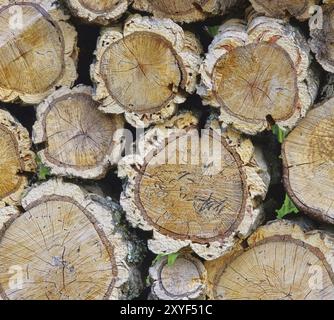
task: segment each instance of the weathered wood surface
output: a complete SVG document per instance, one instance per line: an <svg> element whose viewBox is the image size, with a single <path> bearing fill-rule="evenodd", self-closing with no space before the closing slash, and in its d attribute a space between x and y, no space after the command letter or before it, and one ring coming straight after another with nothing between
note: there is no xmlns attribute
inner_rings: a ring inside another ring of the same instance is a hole
<svg viewBox="0 0 334 320"><path fill-rule="evenodd" d="M204 104L220 108L221 114L221 121L232 125L239 130L245 133L254 135L267 129L274 122L283 127L292 128L300 118L304 116L313 103L317 94L319 81L310 68L311 57L310 50L304 37L298 30L281 20L259 16L255 16L250 13L248 24L244 21L235 19L225 22L210 46L209 51L201 68L201 83L197 92L202 96Z"/></svg>
<svg viewBox="0 0 334 320"><path fill-rule="evenodd" d="M313 217L330 223L334 223L334 204L333 200L334 194L334 98L325 101L308 113L307 115L289 135L283 146L284 180L287 191L297 206L301 208L305 213L309 214Z"/></svg>
<svg viewBox="0 0 334 320"><path fill-rule="evenodd" d="M102 102L101 110L107 113L124 113L129 123L137 127L147 126L153 123L162 122L170 117L176 112L177 106L185 101L187 93L194 93L200 62L201 45L194 35L189 32L184 32L181 27L170 20L163 20L135 15L128 18L122 29L115 27L104 29L98 41L95 64L91 67L91 76L96 85L95 99Z"/></svg>
<svg viewBox="0 0 334 320"><path fill-rule="evenodd" d="M199 139L197 130L198 120L190 113L183 113L164 124L148 131L138 144L143 151L138 156L127 156L120 161L118 173L120 177L126 179L125 189L121 197L121 203L127 214L128 220L136 227L146 230L154 230L154 237L149 242L149 248L156 253L173 253L189 245L199 255L206 259L214 259L228 251L240 238L248 236L259 224L263 216L260 200L265 198L269 181L268 173L260 152L254 148L251 141L232 131L224 133L219 129L205 131Z"/></svg>
<svg viewBox="0 0 334 320"><path fill-rule="evenodd" d="M6 205L19 205L23 191L28 184L28 180L27 173L34 172L36 166L35 161L35 156L31 149L31 142L28 131L6 111L0 108L0 190L0 208Z"/></svg>
<svg viewBox="0 0 334 320"><path fill-rule="evenodd" d="M70 17L64 14L56 1L44 0L36 2L30 1L17 1L1 0L0 6L0 100L6 102L14 101L19 99L25 103L32 104L40 102L59 86L72 86L77 77L76 64L78 51L76 43L77 34L74 28L67 21Z"/></svg>
<svg viewBox="0 0 334 320"><path fill-rule="evenodd" d="M44 164L51 169L51 174L63 176L72 176L90 179L96 179L103 178L106 174L111 165L115 165L121 157L123 146L121 139L123 135L123 130L124 121L122 115L107 115L98 110L99 104L92 99L92 88L84 86L78 86L72 89L63 88L51 95L42 103L37 108L37 121L34 127L33 140L36 145L42 144L45 146L38 154Z"/></svg>
<svg viewBox="0 0 334 320"><path fill-rule="evenodd" d="M246 1L240 0L171 0L134 0L133 7L139 10L148 12L159 18L169 18L180 23L187 23L200 21L215 15L223 15L232 7L245 2Z"/></svg>
<svg viewBox="0 0 334 320"><path fill-rule="evenodd" d="M76 16L80 18L85 22L99 24L103 25L107 25L118 20L125 13L128 8L129 4L132 0L65 0L72 13Z"/></svg>
<svg viewBox="0 0 334 320"><path fill-rule="evenodd" d="M306 233L297 225L290 222L281 220L269 224L258 229L247 241L247 245L238 247L228 254L218 260L206 263L208 274L208 294L210 299L229 300L332 300L334 296L333 244L334 238L318 230Z"/></svg>
<svg viewBox="0 0 334 320"><path fill-rule="evenodd" d="M254 9L260 13L266 15L270 17L286 19L292 17L294 17L302 21L308 20L312 15L314 6L320 3L320 0L250 0L251 3Z"/></svg>
<svg viewBox="0 0 334 320"><path fill-rule="evenodd" d="M141 288L141 283L138 272L127 261L128 254L131 246L113 220L110 207L101 199L91 196L74 184L63 183L59 180L51 180L43 184L32 188L22 201L23 213L11 206L0 210L0 298L14 300L59 300L122 299L136 296ZM11 281L13 265L16 272L16 281Z"/></svg>
<svg viewBox="0 0 334 320"><path fill-rule="evenodd" d="M153 283L151 287L152 295L153 298L163 300L184 300L205 299L205 290L207 278L206 275L207 274L203 264L199 259L188 253L184 253L179 255L176 260L172 265L168 265L168 257L163 257L150 268L149 273L151 280Z"/></svg>

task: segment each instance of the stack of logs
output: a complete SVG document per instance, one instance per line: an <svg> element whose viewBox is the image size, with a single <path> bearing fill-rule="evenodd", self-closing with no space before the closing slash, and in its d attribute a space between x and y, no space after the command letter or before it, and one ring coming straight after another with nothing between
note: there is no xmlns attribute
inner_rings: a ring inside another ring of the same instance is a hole
<svg viewBox="0 0 334 320"><path fill-rule="evenodd" d="M334 299L334 238L329 231L310 229L302 221L278 220L268 222L264 208L271 177L264 155L266 151L257 146L254 138L276 126L289 133L282 146L283 180L286 192L301 212L316 221L327 230L334 221L334 103L333 93L334 53L334 1L306 0L293 1L245 0L82 0L0 0L0 222L0 299L131 299L142 295L145 277L149 279L152 299ZM79 52L75 24L101 27L92 64L83 67L90 69L91 87L80 83L78 72ZM112 167L123 181L123 191L118 200L107 197L99 184ZM31 105L36 109L36 120L31 133L14 117L11 108L15 102L22 112ZM219 28L208 48L204 49L197 33L213 21L220 21ZM141 263L146 254L146 248L158 255L146 275ZM188 98L196 94L201 98L203 114L211 113L205 120ZM135 228L150 232L150 240L139 239ZM136 137L129 137L129 127L142 131ZM318 99L321 85L325 93ZM326 72L331 82L324 81Z"/></svg>

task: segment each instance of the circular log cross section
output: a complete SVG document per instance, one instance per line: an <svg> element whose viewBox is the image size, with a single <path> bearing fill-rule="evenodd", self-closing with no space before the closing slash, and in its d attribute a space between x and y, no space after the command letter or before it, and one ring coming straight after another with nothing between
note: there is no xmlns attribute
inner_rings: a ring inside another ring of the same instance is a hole
<svg viewBox="0 0 334 320"><path fill-rule="evenodd" d="M165 38L151 32L135 32L114 43L106 50L101 59L100 72L105 82L110 95L126 110L130 112L141 113L147 113L158 112L170 102L174 97L182 81L182 72L180 66L179 59L171 44Z"/></svg>
<svg viewBox="0 0 334 320"><path fill-rule="evenodd" d="M156 262L149 270L150 277L154 281L151 289L154 296L162 300L182 300L195 299L203 295L206 281L206 271L201 261L189 254L184 254L178 256L173 265L169 265L167 257L162 258L161 261Z"/></svg>
<svg viewBox="0 0 334 320"><path fill-rule="evenodd" d="M72 93L64 96L54 101L50 106L44 120L45 128L45 132L47 139L47 149L45 153L48 160L58 165L78 167L81 169L90 168L98 166L110 152L116 127L110 117L98 111L97 108L99 104L93 100L90 95L82 93Z"/></svg>
<svg viewBox="0 0 334 320"><path fill-rule="evenodd" d="M16 139L11 132L0 124L0 151L1 149L0 158L0 174L1 178L0 189L0 201L5 198L16 192L18 188L22 185L23 175L17 174L23 171Z"/></svg>
<svg viewBox="0 0 334 320"><path fill-rule="evenodd" d="M207 0L171 0L173 1L165 0L148 0L148 2L152 5L154 9L159 11L165 14L166 15L176 16L180 15L180 16L188 14L190 14L193 12L197 12L201 6L205 6L205 4L209 1Z"/></svg>
<svg viewBox="0 0 334 320"><path fill-rule="evenodd" d="M20 205L21 199L24 189L28 185L27 173L34 172L36 167L35 160L35 155L31 150L31 142L28 131L15 119L7 111L0 109L0 178L0 208L10 205Z"/></svg>
<svg viewBox="0 0 334 320"><path fill-rule="evenodd" d="M107 11L111 11L119 4L120 0L78 0L81 5L85 8L93 12L98 13L103 13Z"/></svg>
<svg viewBox="0 0 334 320"><path fill-rule="evenodd" d="M333 236L322 231L315 230L307 232L299 225L286 220L276 220L261 227L250 236L245 242L234 247L230 252L218 259L205 264L208 274L208 298L214 300L333 300L334 296L333 247Z"/></svg>
<svg viewBox="0 0 334 320"><path fill-rule="evenodd" d="M113 255L113 247L101 230L96 227L97 223L91 213L70 198L54 196L32 204L25 213L13 217L0 231L0 250L1 254L0 267L0 294L3 299L18 300L26 299L39 300L49 299L53 300L70 299L106 299L110 296L117 273L117 268ZM10 284L12 275L7 271L18 265L22 271L22 290L11 289Z"/></svg>
<svg viewBox="0 0 334 320"><path fill-rule="evenodd" d="M280 18L295 17L301 20L306 20L311 15L309 11L312 5L318 2L315 0L263 0L250 0L253 6L258 12L263 13L271 17Z"/></svg>
<svg viewBox="0 0 334 320"><path fill-rule="evenodd" d="M147 157L146 162L137 178L135 191L136 203L143 215L160 233L179 239L189 239L200 243L204 243L227 236L237 228L244 214L246 193L244 173L241 168L241 159L226 143L223 138L214 134L206 143L214 143L214 147L210 147L208 153L201 153L199 145L189 144L190 135L185 135L168 142L160 152ZM212 158L206 157L211 151L216 157L212 166ZM176 159L182 159L180 163L172 163ZM165 159L167 153L167 164Z"/></svg>
<svg viewBox="0 0 334 320"><path fill-rule="evenodd" d="M19 5L11 4L0 8L0 18L2 22L0 26L0 87L7 90L12 90L20 94L26 94L31 95L42 94L54 87L63 76L65 66L64 55L65 46L62 32L58 25L40 5L31 3L20 3ZM13 11L18 5L22 12L22 25L14 22L12 26L7 24L12 20Z"/></svg>
<svg viewBox="0 0 334 320"><path fill-rule="evenodd" d="M235 258L220 274L215 281L215 298L221 300L305 300L333 298L334 286L334 276L333 272L326 262L321 251L315 247L308 246L304 243L285 236L266 239ZM310 266L316 266L318 271L322 276L322 289L318 291L310 288L312 274Z"/></svg>
<svg viewBox="0 0 334 320"><path fill-rule="evenodd" d="M312 216L321 220L332 223L334 222L334 201L333 203L334 191L334 99L330 99L316 108L310 111L307 115L289 135L283 146L284 176L285 185L289 194L298 207Z"/></svg>
<svg viewBox="0 0 334 320"><path fill-rule="evenodd" d="M250 44L243 47L238 47L221 57L216 63L213 73L214 94L216 95L217 100L226 111L232 115L244 121L251 122L257 122L266 120L269 115L276 121L289 119L294 112L298 95L297 80L296 71L292 61L287 52L277 45L266 43L260 43L258 44Z"/></svg>

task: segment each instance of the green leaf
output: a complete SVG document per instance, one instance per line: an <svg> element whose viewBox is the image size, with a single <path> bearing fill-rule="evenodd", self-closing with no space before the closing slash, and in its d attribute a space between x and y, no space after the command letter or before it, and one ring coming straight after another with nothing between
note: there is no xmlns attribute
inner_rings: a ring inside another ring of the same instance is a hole
<svg viewBox="0 0 334 320"><path fill-rule="evenodd" d="M218 34L220 26L218 25L216 26L209 26L208 25L207 30L210 35L210 36L214 37Z"/></svg>
<svg viewBox="0 0 334 320"><path fill-rule="evenodd" d="M274 135L276 135L279 142L280 143L282 144L284 141L288 133L287 131L281 128L277 125L274 125L272 129Z"/></svg>
<svg viewBox="0 0 334 320"><path fill-rule="evenodd" d="M276 211L278 220L283 218L287 215L292 213L296 214L300 212L299 211L288 195L286 195L284 203L281 209L277 210Z"/></svg>
<svg viewBox="0 0 334 320"><path fill-rule="evenodd" d="M159 254L159 256L158 254L154 260L153 259L152 265L153 265L158 262L160 262L162 258L166 256L168 254Z"/></svg>
<svg viewBox="0 0 334 320"><path fill-rule="evenodd" d="M168 257L168 266L173 266L175 263L179 255L179 253L172 253L174 254L169 254Z"/></svg>
<svg viewBox="0 0 334 320"><path fill-rule="evenodd" d="M178 253L166 254L161 254L157 255L155 259L153 260L152 265L153 265L158 262L161 261L162 258L167 256L168 264L168 266L172 266L174 265L176 260L180 254L180 253L176 252Z"/></svg>
<svg viewBox="0 0 334 320"><path fill-rule="evenodd" d="M37 172L38 180L44 181L45 180L51 175L51 169L43 164L40 157L37 154L36 158L37 168L38 166Z"/></svg>

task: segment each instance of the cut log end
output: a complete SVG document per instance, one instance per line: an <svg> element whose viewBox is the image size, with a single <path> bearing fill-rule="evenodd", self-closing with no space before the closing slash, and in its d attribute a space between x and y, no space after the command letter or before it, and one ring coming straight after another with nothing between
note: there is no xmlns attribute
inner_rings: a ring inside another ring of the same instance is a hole
<svg viewBox="0 0 334 320"><path fill-rule="evenodd" d="M254 135L269 128L273 121L283 127L292 128L301 117L303 117L315 99L318 87L318 80L310 66L309 50L306 40L298 30L280 20L260 16L256 16L249 20L247 25L241 20L229 20L222 25L218 34L209 48L209 51L201 68L202 77L198 92L202 97L204 104L221 108L221 120L226 124L231 124L237 129L248 134Z"/></svg>
<svg viewBox="0 0 334 320"><path fill-rule="evenodd" d="M187 23L205 20L207 18L219 14L225 14L227 10L236 5L241 0L225 0L223 1L217 0L151 0L135 0L133 5L135 9L152 13L155 16L159 18L169 18L180 23Z"/></svg>
<svg viewBox="0 0 334 320"><path fill-rule="evenodd" d="M86 22L91 23L105 25L118 20L126 11L128 8L129 0L72 0L67 0L67 4L74 15L80 18Z"/></svg>
<svg viewBox="0 0 334 320"><path fill-rule="evenodd" d="M102 178L106 173L110 165L115 165L121 156L123 148L122 139L123 117L118 115L106 115L98 110L99 103L92 99L92 88L84 86L77 86L71 90L64 88L60 89L52 95L44 102L37 107L37 121L34 127L34 144L42 144L46 147L39 154L43 163L50 168L52 174L64 176L74 176L88 179L95 179Z"/></svg>
<svg viewBox="0 0 334 320"><path fill-rule="evenodd" d="M299 20L304 21L310 18L312 14L312 7L320 2L319 0L273 0L275 1L269 0L249 0L252 4L254 9L258 12L266 15L270 17L285 19L289 19L290 17L294 17Z"/></svg>
<svg viewBox="0 0 334 320"><path fill-rule="evenodd" d="M28 131L20 124L7 112L1 109L0 110L0 146L1 150L0 161L0 174L1 178L0 187L0 207L7 205L19 205L20 203L22 193L28 182L27 180L26 173L35 171L35 158L34 153L30 150L31 146L31 143Z"/></svg>
<svg viewBox="0 0 334 320"><path fill-rule="evenodd" d="M110 210L93 200L77 186L52 180L31 190L23 200L24 212L9 216L6 208L0 211L0 249L2 253L0 264L0 295L2 299L19 300L23 299L34 300L57 300L122 299L128 297L124 289L128 287L131 275L127 259L129 245L113 224ZM16 282L11 281L13 265L18 277ZM84 243L77 240L84 237Z"/></svg>
<svg viewBox="0 0 334 320"><path fill-rule="evenodd" d="M333 202L334 192L334 152L333 148L334 142L334 98L328 100L309 112L306 117L299 124L289 135L283 146L284 176L285 185L291 197L299 208L312 216L327 222L334 223L334 206Z"/></svg>
<svg viewBox="0 0 334 320"><path fill-rule="evenodd" d="M240 137L225 136L218 130L206 130L199 138L197 129L189 127L179 131L174 127L171 131L161 127L149 131L141 143L146 147L146 153L143 159L134 159L130 156L123 159L121 163L127 169L120 168L119 173L130 178L122 197L122 203L128 215L129 220L135 225L148 230L155 230L157 239L151 243L151 250L157 253L165 253L175 249L174 245L184 248L188 244L195 244L194 249L200 256L204 255L208 258L215 249L201 250L209 243L217 249L215 255L220 254L228 247L236 241L236 234L248 234L259 221L260 211L252 200L256 193L259 198L263 198L266 192L266 185L258 175L260 171L254 157L254 150L249 140L245 141ZM254 177L260 187L253 195L249 193ZM250 162L254 163L254 174L250 174L249 168ZM151 141L156 145L150 148ZM235 147L239 141L241 146ZM170 238L170 249L168 242ZM231 142L235 137L236 141Z"/></svg>
<svg viewBox="0 0 334 320"><path fill-rule="evenodd" d="M207 262L206 266L208 271L209 287L209 299L226 300L328 300L332 300L334 296L334 278L332 257L333 251L327 243L334 240L322 232L315 231L307 234L298 226L286 221L277 221L261 228L250 237L245 248L237 248L227 255L215 261Z"/></svg>
<svg viewBox="0 0 334 320"><path fill-rule="evenodd" d="M10 102L19 98L26 103L33 104L38 103L57 87L64 85L71 86L77 77L75 63L77 56L76 39L77 35L73 27L66 22L67 18L53 1L44 0L39 5L31 2L5 3L0 3L0 17L2 22L0 26L1 39L0 58L2 62L0 68L0 100ZM13 12L18 16L13 19Z"/></svg>
<svg viewBox="0 0 334 320"><path fill-rule="evenodd" d="M324 69L329 72L334 73L334 35L333 37L334 31L333 21L334 19L334 3L330 3L332 4L322 5L321 20L314 21L310 20L310 36L311 34L310 46L313 52L315 53L317 61L321 64Z"/></svg>
<svg viewBox="0 0 334 320"><path fill-rule="evenodd" d="M206 279L206 271L201 261L190 254L183 254L178 257L173 265L168 265L168 258L164 257L150 268L149 274L153 282L151 290L154 298L162 300L191 300L204 298Z"/></svg>
<svg viewBox="0 0 334 320"><path fill-rule="evenodd" d="M155 123L154 114L160 114L165 120L168 113L171 117L170 111L175 112L177 104L184 102L186 92L194 92L200 61L200 53L201 49L198 41L192 34L184 33L182 29L170 20L162 20L136 15L129 18L125 23L123 30L112 28L103 31L100 38L96 55L97 60L92 69L92 77L97 85L97 91L94 99L104 102L101 110L112 113L123 113L136 115L146 124ZM136 117L132 117L135 126Z"/></svg>

